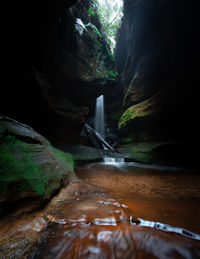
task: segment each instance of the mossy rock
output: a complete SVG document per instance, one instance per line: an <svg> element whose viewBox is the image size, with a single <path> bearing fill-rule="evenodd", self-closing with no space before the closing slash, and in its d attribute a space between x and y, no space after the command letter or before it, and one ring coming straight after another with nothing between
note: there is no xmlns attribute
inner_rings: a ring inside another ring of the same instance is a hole
<svg viewBox="0 0 200 259"><path fill-rule="evenodd" d="M118 125L118 129L120 129L125 126L131 121L137 118L141 118L148 117L154 114L158 109L157 104L158 106L157 98L153 97L150 98L144 101L130 107L124 112L120 118Z"/></svg>
<svg viewBox="0 0 200 259"><path fill-rule="evenodd" d="M131 160L137 161L143 163L162 163L166 164L171 162L171 158L170 160L168 155L167 157L165 152L161 153L160 150L162 149L164 150L169 147L173 148L175 144L174 142L169 142L171 141L165 142L148 141L146 142L137 142L121 145L119 151L124 154Z"/></svg>
<svg viewBox="0 0 200 259"><path fill-rule="evenodd" d="M79 145L65 144L63 147L61 144L58 148L63 151L69 153L73 156L74 160L79 161L91 161L98 160L102 158L102 154L100 153L98 149L89 146Z"/></svg>
<svg viewBox="0 0 200 259"><path fill-rule="evenodd" d="M26 125L21 124L9 118L0 116L0 195L0 200L3 201L9 200L14 201L26 197L38 197L42 200L49 198L52 194L54 192L59 189L64 182L70 180L70 177L75 177L73 170L73 157L69 154L60 151L56 149L43 137L31 128Z"/></svg>
<svg viewBox="0 0 200 259"><path fill-rule="evenodd" d="M138 130L137 128L137 130L130 132L128 130L124 133L120 139L120 144L125 144L141 142L162 142L163 140L163 138L161 138L156 130L144 129L146 130Z"/></svg>

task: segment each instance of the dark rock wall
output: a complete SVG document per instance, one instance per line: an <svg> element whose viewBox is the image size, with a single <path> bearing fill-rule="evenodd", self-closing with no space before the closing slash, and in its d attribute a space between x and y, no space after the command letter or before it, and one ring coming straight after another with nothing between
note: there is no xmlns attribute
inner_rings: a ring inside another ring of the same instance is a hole
<svg viewBox="0 0 200 259"><path fill-rule="evenodd" d="M84 23L93 23L100 29L100 25L97 17L89 17L87 12L89 4L89 0L80 0L78 4L73 0L62 0L38 1L26 4L12 1L3 5L4 14L3 33L3 50L2 54L3 72L2 84L0 98L0 113L19 120L32 126L42 134L53 142L68 142L76 143L80 141L80 132L87 117L88 111L95 101L95 98L105 90L109 84L113 84L112 78L105 71L114 71L114 65L111 57L109 56L104 39L99 37L90 27L86 33L84 30L82 38L75 29L75 24L76 18L81 18Z"/></svg>
<svg viewBox="0 0 200 259"><path fill-rule="evenodd" d="M133 141L172 140L182 143L181 148L185 146L184 150L188 155L188 151L194 148L199 138L198 136L199 128L197 124L198 112L198 97L197 93L199 85L198 64L199 59L198 16L199 7L197 1L182 1L178 0L174 1L170 0L166 1L152 0L124 0L124 15L121 28L118 33L118 39L116 55L117 72L121 74L121 85L124 89L123 111L119 123L120 133L122 137L132 137Z"/></svg>

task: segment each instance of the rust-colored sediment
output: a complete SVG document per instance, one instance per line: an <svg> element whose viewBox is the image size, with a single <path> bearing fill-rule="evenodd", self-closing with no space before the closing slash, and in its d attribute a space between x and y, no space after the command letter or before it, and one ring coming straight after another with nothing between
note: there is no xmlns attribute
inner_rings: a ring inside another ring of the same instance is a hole
<svg viewBox="0 0 200 259"><path fill-rule="evenodd" d="M200 256L200 242L196 240L190 239L174 233L170 233L147 227L140 226L137 222L137 218L142 218L148 220L161 222L200 233L199 224L199 201L200 195L198 183L197 181L198 177L195 173L159 171L151 169L128 167L121 168L105 165L96 164L76 169L77 176L86 182L105 189L106 193L90 195L76 199L73 203L63 202L60 208L51 212L54 222L61 223L53 225L54 238L49 238L47 242L40 246L35 258L109 258L146 258L194 258Z"/></svg>

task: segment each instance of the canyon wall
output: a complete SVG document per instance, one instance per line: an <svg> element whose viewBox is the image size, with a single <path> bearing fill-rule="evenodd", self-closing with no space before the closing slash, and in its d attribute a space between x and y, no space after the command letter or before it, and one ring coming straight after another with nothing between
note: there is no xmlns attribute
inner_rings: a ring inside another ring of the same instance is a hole
<svg viewBox="0 0 200 259"><path fill-rule="evenodd" d="M4 4L3 48L2 62L3 60L3 84L0 97L0 113L12 117L33 127L54 143L62 142L71 143L80 143L80 132L87 118L89 110L94 104L96 97L113 85L113 82L115 78L113 58L109 51L109 48L101 34L101 27L97 15L89 15L88 10L90 1L86 0L78 2L74 0L53 0L49 1L37 1L32 4L26 4L13 1ZM82 21L77 25L77 18Z"/></svg>
<svg viewBox="0 0 200 259"><path fill-rule="evenodd" d="M197 31L198 31L198 5L197 1L188 2L184 0L171 1L147 0L124 0L124 15L121 28L118 32L118 40L116 54L116 61L118 73L121 75L120 82L124 90L124 96L121 115L118 126L122 143L128 143L154 141L168 143L167 148L161 151L170 153L172 159L183 161L189 157L193 160L198 157L191 151L195 148L198 138L199 126L196 119L198 118L198 97L197 93L199 86L198 64L199 42Z"/></svg>

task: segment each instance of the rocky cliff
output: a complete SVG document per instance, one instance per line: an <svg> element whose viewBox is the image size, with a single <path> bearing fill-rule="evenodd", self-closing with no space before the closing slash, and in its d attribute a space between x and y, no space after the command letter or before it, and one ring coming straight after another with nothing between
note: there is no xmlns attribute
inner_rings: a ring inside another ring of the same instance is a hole
<svg viewBox="0 0 200 259"><path fill-rule="evenodd" d="M32 126L42 134L55 143L61 142L70 143L75 143L80 142L80 132L88 114L89 109L93 104L97 96L113 85L116 75L115 75L113 58L105 41L101 33L101 28L100 23L96 14L92 15L88 12L90 1L86 0L77 2L77 1L62 0L56 1L37 1L32 5L25 6L23 3L12 2L4 5L5 21L3 30L4 50L2 59L3 63L4 86L1 91L0 100L0 109L2 114L6 114L11 117L19 120Z"/></svg>
<svg viewBox="0 0 200 259"><path fill-rule="evenodd" d="M189 4L185 1L130 0L124 0L124 15L121 28L118 33L118 39L116 55L116 60L118 72L121 76L121 86L124 90L124 95L122 112L118 126L123 143L149 141L174 142L175 146L170 149L168 144L165 151L175 157L175 161L180 160L184 161L189 157L197 138L199 129L193 119L198 117L198 98L197 94L199 78L197 70L199 41L197 34L198 26L198 5L196 0Z"/></svg>

